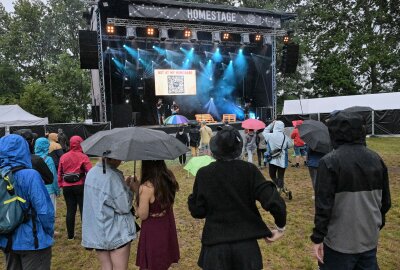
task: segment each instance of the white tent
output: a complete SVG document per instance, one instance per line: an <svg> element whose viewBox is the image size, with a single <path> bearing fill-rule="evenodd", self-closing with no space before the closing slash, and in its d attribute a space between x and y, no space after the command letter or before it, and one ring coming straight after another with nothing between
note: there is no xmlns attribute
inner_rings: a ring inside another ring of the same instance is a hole
<svg viewBox="0 0 400 270"><path fill-rule="evenodd" d="M301 114L299 115L308 114L329 113L335 110L341 110L353 106L364 106L371 107L373 110L378 111L400 109L400 92L393 93L369 94L362 95L344 96L311 99L291 100L285 100L282 114L284 115Z"/></svg>
<svg viewBox="0 0 400 270"><path fill-rule="evenodd" d="M41 118L31 114L22 109L19 105L0 105L0 126L21 126L40 125L44 125L48 124L48 118Z"/></svg>

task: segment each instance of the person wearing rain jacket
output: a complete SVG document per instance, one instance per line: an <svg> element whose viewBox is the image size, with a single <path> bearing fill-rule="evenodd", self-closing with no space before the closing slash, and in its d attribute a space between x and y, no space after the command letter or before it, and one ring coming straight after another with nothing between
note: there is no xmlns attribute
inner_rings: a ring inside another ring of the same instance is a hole
<svg viewBox="0 0 400 270"><path fill-rule="evenodd" d="M64 153L60 144L57 142L58 138L58 134L56 133L51 133L48 135L48 139L50 143L49 150L49 155L52 157L56 167L58 170L60 159L61 157Z"/></svg>
<svg viewBox="0 0 400 270"><path fill-rule="evenodd" d="M320 270L341 269L357 269L374 270L379 269L376 256L380 230L385 226L385 216L391 206L388 172L386 165L379 155L365 146L365 128L363 118L355 113L340 112L334 116L327 123L332 144L335 150L325 155L319 162L315 194L315 210L314 227L311 239L314 244L313 248L314 254L319 262Z"/></svg>
<svg viewBox="0 0 400 270"><path fill-rule="evenodd" d="M8 237L4 235L0 235L0 248L5 251L6 265L6 269L28 269L49 270L51 266L51 248L53 244L54 222L54 209L48 193L41 177L37 171L32 169L31 157L27 141L19 135L11 134L0 139L0 173L4 176L13 170L14 186L17 194L22 198L26 200L26 203L21 204L22 208L27 211L30 217L26 222L19 225L12 234L11 238L12 242L8 242ZM11 243L10 250L7 250L7 245ZM36 231L32 229L36 226ZM17 167L19 170L14 171Z"/></svg>
<svg viewBox="0 0 400 270"><path fill-rule="evenodd" d="M61 157L58 172L58 179L59 187L63 189L63 194L66 202L67 210L66 221L68 236L68 240L73 240L75 236L75 217L78 205L82 217L84 190L84 183L87 173L92 167L89 157L85 154L83 152L80 144L84 141L80 136L74 136L70 138L70 151L65 154Z"/></svg>
<svg viewBox="0 0 400 270"><path fill-rule="evenodd" d="M60 190L58 184L57 174L57 170L53 160L49 155L48 150L49 152L50 141L46 138L42 137L42 138L37 139L35 143L35 149L34 147L35 154L42 158L52 173L53 177L53 183L51 184L47 184L46 187L49 194L52 202L53 204L55 214L56 216L56 197L60 195Z"/></svg>
<svg viewBox="0 0 400 270"><path fill-rule="evenodd" d="M281 149L281 154L273 159L269 162L269 174L271 178L280 189L284 188L284 177L285 171L288 166L288 148L293 147L293 142L289 137L284 134L284 130L285 126L282 121L274 121L266 127L263 132L263 135L267 144L268 151L271 152L277 149Z"/></svg>

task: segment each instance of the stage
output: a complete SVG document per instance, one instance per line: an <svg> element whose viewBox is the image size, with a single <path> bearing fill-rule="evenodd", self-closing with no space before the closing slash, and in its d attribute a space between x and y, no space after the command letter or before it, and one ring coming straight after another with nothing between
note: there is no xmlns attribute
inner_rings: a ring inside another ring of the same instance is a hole
<svg viewBox="0 0 400 270"><path fill-rule="evenodd" d="M179 127L184 127L185 132L189 133L188 132L190 128L190 125L161 125L163 126L157 125L149 125L145 126L140 126L140 127L152 129L159 130L166 132L168 134L172 134L177 133ZM224 126L224 123L219 122L217 123L210 123L206 125L211 128L213 132L217 131L217 127ZM239 130L241 130L242 129L241 124L243 122L232 122L228 124ZM200 122L198 126L199 128L200 126Z"/></svg>
<svg viewBox="0 0 400 270"><path fill-rule="evenodd" d="M111 122L113 127L141 126L172 131L173 127L155 126L158 122L156 104L160 98L164 104L165 116L171 113L170 106L176 101L181 110L180 114L190 119L194 119L196 114L211 114L216 121L222 121L224 114L235 114L237 120L244 120L247 106L254 117L264 121L276 117L276 104L277 100L276 81L277 64L276 57L276 48L280 43L280 38L288 34L283 27L284 22L295 18L297 14L257 9L186 2L153 0L128 0L124 1L108 0L101 0L94 4L87 15L89 30L82 30L79 35L80 43L81 68L91 69L92 84L92 117L94 122ZM213 129L222 124L209 124ZM235 122L233 126L240 126L240 122Z"/></svg>

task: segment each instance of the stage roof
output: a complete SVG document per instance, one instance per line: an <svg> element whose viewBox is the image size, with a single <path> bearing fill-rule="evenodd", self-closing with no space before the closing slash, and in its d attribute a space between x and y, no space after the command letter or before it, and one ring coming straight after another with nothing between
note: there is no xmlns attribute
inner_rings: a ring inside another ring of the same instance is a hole
<svg viewBox="0 0 400 270"><path fill-rule="evenodd" d="M124 0L133 4L162 5L175 6L192 8L211 9L224 11L237 12L256 13L254 14L268 15L278 17L280 17L282 21L293 19L298 16L294 13L288 13L275 11L271 11L262 9L249 8L229 6L229 5L212 4L208 3L184 2L177 1L163 0Z"/></svg>
<svg viewBox="0 0 400 270"><path fill-rule="evenodd" d="M371 94L347 96L342 96L310 99L292 100L285 100L282 115L300 114L306 114L329 113L335 110L341 110L353 106L365 106L370 107L374 110L385 110L400 109L400 92L393 93L389 93Z"/></svg>

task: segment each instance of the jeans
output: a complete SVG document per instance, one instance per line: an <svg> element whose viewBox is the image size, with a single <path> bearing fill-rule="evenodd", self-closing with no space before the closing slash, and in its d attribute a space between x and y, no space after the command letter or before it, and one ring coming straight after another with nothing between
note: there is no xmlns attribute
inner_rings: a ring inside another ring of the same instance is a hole
<svg viewBox="0 0 400 270"><path fill-rule="evenodd" d="M186 153L180 156L179 157L179 161L181 165L185 164L186 162Z"/></svg>
<svg viewBox="0 0 400 270"><path fill-rule="evenodd" d="M338 252L332 249L325 245L324 246L324 264L319 264L321 270L377 270L379 269L376 256L377 250L376 248L372 250L361 253L355 254L347 254Z"/></svg>
<svg viewBox="0 0 400 270"><path fill-rule="evenodd" d="M82 219L83 202L84 192L84 185L75 185L77 186L73 186L65 187L63 189L63 193L66 203L67 210L66 219L66 223L68 235L68 239L73 239L75 235L75 218L78 205L79 205L80 214Z"/></svg>
<svg viewBox="0 0 400 270"><path fill-rule="evenodd" d="M19 252L17 251L9 253L5 253L6 261L6 269L9 270L51 270L51 263L52 251L51 247L44 249L40 250L24 251Z"/></svg>
<svg viewBox="0 0 400 270"><path fill-rule="evenodd" d="M273 164L269 164L269 174L271 178L278 188L283 188L284 186L284 180L285 168L282 168Z"/></svg>

